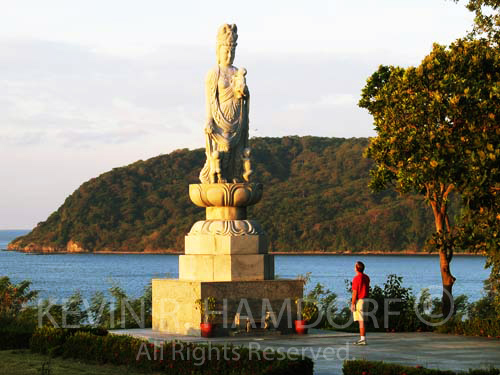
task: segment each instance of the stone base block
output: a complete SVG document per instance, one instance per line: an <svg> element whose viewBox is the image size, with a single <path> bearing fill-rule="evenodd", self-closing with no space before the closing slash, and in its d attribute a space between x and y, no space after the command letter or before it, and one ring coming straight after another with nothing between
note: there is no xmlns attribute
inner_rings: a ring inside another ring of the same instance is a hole
<svg viewBox="0 0 500 375"><path fill-rule="evenodd" d="M271 324L283 334L293 333L293 320L297 319L297 313L294 298L303 296L303 283L299 280L234 281L230 282L217 282L191 281L171 279L152 279L152 310L153 330L173 334L200 336L201 312L196 309L195 300L215 297L217 314L215 321L215 336L227 336L236 330L234 322L237 315L248 317L251 322L263 321L266 312L270 312L275 320Z"/></svg>
<svg viewBox="0 0 500 375"><path fill-rule="evenodd" d="M274 279L274 256L267 254L218 255L198 255L188 254L179 256L179 279L183 280L216 281L234 281L267 280Z"/></svg>
<svg viewBox="0 0 500 375"><path fill-rule="evenodd" d="M236 236L224 235L202 234L198 234L194 235L189 235L185 236L185 255L196 254L212 255L249 254L267 254L267 243L265 235L248 235Z"/></svg>

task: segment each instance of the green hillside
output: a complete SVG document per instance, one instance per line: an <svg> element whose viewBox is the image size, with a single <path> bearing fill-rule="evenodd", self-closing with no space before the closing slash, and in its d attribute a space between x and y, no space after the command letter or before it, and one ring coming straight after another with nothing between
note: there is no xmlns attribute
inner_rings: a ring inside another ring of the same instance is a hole
<svg viewBox="0 0 500 375"><path fill-rule="evenodd" d="M366 138L283 137L279 138L255 138L251 140L255 180L264 183L264 196L261 202L249 209L249 217L259 220L268 234L272 251L384 251L421 250L432 229L431 211L415 198L399 198L394 192L372 193L367 187L372 163L361 156L368 143ZM86 251L138 251L183 250L184 236L195 221L204 219L204 210L191 203L188 196L188 183L198 183L197 176L204 162L204 151L184 149L112 170L86 182L65 200L64 204L45 221L40 223L28 234L13 241L9 248L14 250L45 251L66 251L68 242L75 243Z"/></svg>

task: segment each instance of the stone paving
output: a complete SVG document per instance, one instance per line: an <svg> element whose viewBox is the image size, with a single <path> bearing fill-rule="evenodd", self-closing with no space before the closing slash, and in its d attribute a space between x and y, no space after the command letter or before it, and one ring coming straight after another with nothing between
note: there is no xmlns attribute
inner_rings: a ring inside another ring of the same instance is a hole
<svg viewBox="0 0 500 375"><path fill-rule="evenodd" d="M177 340L189 342L210 342L214 344L230 343L234 345L243 345L258 349L272 348L276 350L295 352L303 352L315 361L315 375L341 374L342 362L346 359L358 359L377 360L414 366L419 365L424 367L455 370L467 370L471 368L479 368L500 367L500 340L476 337L469 337L429 333L371 333L367 334L368 346L356 346L351 344L358 339L357 335L347 333L318 330L311 330L311 334L278 336L207 338L162 334L148 329L112 330L113 334L126 334L151 340Z"/></svg>

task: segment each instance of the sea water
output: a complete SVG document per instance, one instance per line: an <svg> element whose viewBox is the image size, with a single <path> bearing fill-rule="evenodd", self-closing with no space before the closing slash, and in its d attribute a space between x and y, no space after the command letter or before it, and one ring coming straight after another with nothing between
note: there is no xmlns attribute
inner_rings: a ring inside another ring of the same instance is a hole
<svg viewBox="0 0 500 375"><path fill-rule="evenodd" d="M76 291L80 291L84 297L88 298L97 291L106 292L111 286L116 284L123 288L130 297L139 297L152 278L178 278L178 255L160 254L35 254L7 251L0 251L0 276L9 276L14 283L26 279L32 281L32 288L39 290L41 297L66 298ZM388 255L276 255L275 260L275 273L278 278L293 278L311 272L311 279L306 288L311 288L318 282L337 294L341 300L349 298L345 285L345 279L350 280L354 275L354 264L358 259L366 264L366 273L370 276L372 285L383 285L389 274L396 274L403 277L403 286L412 288L417 295L422 288L429 288L434 297L439 297L441 292L441 282L439 268L439 260L437 256ZM466 294L471 302L478 299L482 296L483 283L490 271L484 268L486 258L471 256L455 256L451 264L452 273L457 279L453 289L455 295ZM5 249L8 242L27 231L0 231L0 249Z"/></svg>

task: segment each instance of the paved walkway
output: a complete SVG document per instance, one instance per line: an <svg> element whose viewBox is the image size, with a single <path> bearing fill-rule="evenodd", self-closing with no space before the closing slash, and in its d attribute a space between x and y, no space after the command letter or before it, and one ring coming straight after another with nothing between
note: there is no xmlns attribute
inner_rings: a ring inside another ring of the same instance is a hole
<svg viewBox="0 0 500 375"><path fill-rule="evenodd" d="M303 352L315 361L315 375L322 375L341 374L343 359L357 359L378 360L414 366L419 365L424 367L455 370L467 370L471 368L479 368L500 367L500 340L494 339L437 334L433 333L369 333L367 337L369 346L355 346L351 344L359 338L355 334L317 330L312 330L312 334L304 335L270 336L256 337L207 338L161 334L148 329L113 330L113 334L126 334L151 340L177 340L189 342L210 342L214 344L230 343L234 345L243 345L258 349L272 348L276 350L292 352Z"/></svg>

